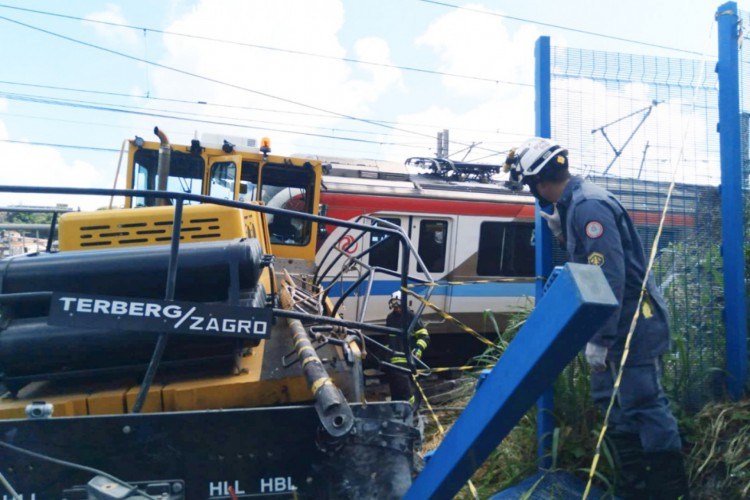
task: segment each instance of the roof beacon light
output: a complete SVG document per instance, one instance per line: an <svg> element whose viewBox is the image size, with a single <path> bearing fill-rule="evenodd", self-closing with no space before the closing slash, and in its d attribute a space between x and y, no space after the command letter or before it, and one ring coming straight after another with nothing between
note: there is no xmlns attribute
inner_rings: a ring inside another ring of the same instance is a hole
<svg viewBox="0 0 750 500"><path fill-rule="evenodd" d="M263 137L261 140L261 144L259 149L264 155L264 156L268 155L271 151L271 147L270 140L268 137Z"/></svg>

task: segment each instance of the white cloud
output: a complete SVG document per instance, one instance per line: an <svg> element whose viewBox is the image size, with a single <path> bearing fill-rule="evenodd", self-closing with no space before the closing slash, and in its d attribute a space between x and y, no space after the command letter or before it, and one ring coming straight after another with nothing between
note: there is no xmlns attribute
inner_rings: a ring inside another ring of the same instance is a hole
<svg viewBox="0 0 750 500"><path fill-rule="evenodd" d="M441 62L440 70L449 73L475 76L500 80L533 83L533 42L539 35L538 29L530 26L523 26L511 33L501 18L488 15L479 15L467 10L452 10L432 23L423 34L416 39L416 45L430 47L437 53ZM484 82L444 77L444 85L457 93L467 95L486 94L491 87ZM500 13L495 9L490 9L477 4L466 4L466 8ZM495 92L513 89L502 85L494 90Z"/></svg>
<svg viewBox="0 0 750 500"><path fill-rule="evenodd" d="M132 29L96 23L91 24L98 35L106 39L129 45L133 45L138 43L139 37L136 30ZM87 15L84 19L120 24L128 24L122 13L121 6L114 4L107 4L105 10Z"/></svg>
<svg viewBox="0 0 750 500"><path fill-rule="evenodd" d="M505 151L519 144L534 132L534 92L531 86L511 85L444 76L441 81L444 90L437 94L440 98L440 105L433 105L424 110L398 116L400 128L414 129L409 122L429 125L419 130L430 135L444 129L450 130L451 153L456 153L472 143L481 143L465 158L469 160L482 158L489 163L501 163L505 158ZM414 44L432 49L440 62L439 70L448 73L490 78L497 80L533 84L534 76L534 43L539 34L535 27L522 26L511 32L501 18L477 14L463 10L453 10L434 21L424 32L416 36ZM393 160L403 160L403 155L416 154L428 156L434 153L434 145L429 148L395 149L390 152ZM479 5L473 4L466 7L489 10ZM462 151L453 157L461 160L465 156Z"/></svg>
<svg viewBox="0 0 750 500"><path fill-rule="evenodd" d="M57 148L27 144L0 142L0 156L3 160L3 167L0 171L0 185L72 187L100 187L104 181L95 166L81 161L67 162ZM102 198L16 193L0 193L0 205L13 205L54 206L59 203L65 203L71 206L93 209L106 205L109 201ZM9 139L5 124L0 121L0 139Z"/></svg>
<svg viewBox="0 0 750 500"><path fill-rule="evenodd" d="M400 70L368 65L353 65L342 60L307 56L288 52L165 36L166 54L161 63L241 88L236 88L157 69L152 72L154 95L168 95L174 98L233 104L239 106L302 112L319 115L328 109L352 116L366 116L371 110L371 106L388 91L401 88ZM344 21L344 9L341 0L266 2L260 11L257 4L240 0L202 0L164 29L171 31L295 51L323 54L335 57L362 57L391 65L389 47L383 39L367 38L357 41L352 55L343 47L338 36ZM339 117L290 115L260 111L221 108L221 114L234 116L243 120L255 120L260 130L231 128L223 125L196 125L203 132L214 132L255 137L271 135L275 144L289 153L296 149L312 149L315 140L276 131L264 132L270 129L299 130L303 127L318 126L341 128ZM304 108L293 103L303 103L318 109ZM304 128L307 132L328 133L323 131ZM216 113L216 109L207 108L206 113Z"/></svg>

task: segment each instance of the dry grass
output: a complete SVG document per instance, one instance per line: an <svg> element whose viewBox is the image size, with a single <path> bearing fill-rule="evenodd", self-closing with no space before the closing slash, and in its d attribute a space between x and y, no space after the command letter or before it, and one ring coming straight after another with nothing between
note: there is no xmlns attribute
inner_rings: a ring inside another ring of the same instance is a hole
<svg viewBox="0 0 750 500"><path fill-rule="evenodd" d="M732 499L747 498L750 494L750 400L733 403L709 404L690 420L689 438L693 444L687 462L693 497L704 499Z"/></svg>

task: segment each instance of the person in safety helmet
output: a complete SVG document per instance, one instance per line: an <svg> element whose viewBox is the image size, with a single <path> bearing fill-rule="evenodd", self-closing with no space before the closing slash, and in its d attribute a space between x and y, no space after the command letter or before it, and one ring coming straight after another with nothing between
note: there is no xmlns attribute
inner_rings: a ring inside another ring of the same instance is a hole
<svg viewBox="0 0 750 500"><path fill-rule="evenodd" d="M595 333L585 347L585 357L591 369L591 393L596 404L605 410L609 404L624 347L639 300L647 263L640 237L626 210L612 193L582 178L570 175L567 150L549 139L533 138L509 154L505 169L511 171L511 179L527 185L542 207L547 207L541 214L553 234L566 249L573 262L600 266L619 303L619 307L600 330ZM626 499L687 499L689 492L681 449L682 445L676 422L660 382L663 368L662 356L670 350L669 318L664 300L655 283L653 276L649 276L615 404L610 418L608 438L617 451L619 471L615 494Z"/></svg>
<svg viewBox="0 0 750 500"><path fill-rule="evenodd" d="M404 347L402 338L399 334L389 333L388 342L389 348L398 353L409 353L414 357L420 360L430 341L429 333L419 318L418 318L409 336L409 345ZM400 371L388 370L388 379L392 401L400 400L409 402L416 410L418 399L411 375ZM388 303L390 311L386 319L386 326L401 329L403 324L403 315L406 314L406 320L410 325L414 318L414 313L408 308L404 314L402 310L402 296L401 291L394 291L391 296ZM407 366L407 358L401 354L396 354L390 358L389 363L396 365Z"/></svg>

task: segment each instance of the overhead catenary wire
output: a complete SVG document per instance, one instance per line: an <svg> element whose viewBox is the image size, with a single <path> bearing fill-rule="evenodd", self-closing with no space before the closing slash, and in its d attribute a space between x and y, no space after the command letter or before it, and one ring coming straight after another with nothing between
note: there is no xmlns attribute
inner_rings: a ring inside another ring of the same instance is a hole
<svg viewBox="0 0 750 500"><path fill-rule="evenodd" d="M291 99L246 87L171 66L159 63L87 42L36 26L0 15L1 20L14 24L58 38L111 54L187 76L242 91L321 112L347 119L382 127L414 135L433 138L433 135L419 132L377 122L372 120L330 110ZM497 152L486 148L476 148L488 151ZM467 144L453 141L457 144L466 146Z"/></svg>
<svg viewBox="0 0 750 500"><path fill-rule="evenodd" d="M180 99L159 97L152 95L139 95L105 91L28 83L7 81L0 80L0 84L67 91L89 94L94 94L150 100L227 108L241 110L247 110L303 116L320 117L330 117L330 115L268 108L262 108L242 105ZM450 129L463 131L516 136L525 137L530 134L523 134L513 131L507 131L496 129L483 129L451 126ZM418 127L434 128L434 124L401 122L402 125ZM376 122L388 124L395 124L400 122L376 119Z"/></svg>
<svg viewBox="0 0 750 500"><path fill-rule="evenodd" d="M317 53L306 51L237 41L187 33L178 32L128 24L81 17L47 11L26 8L4 4L0 4L0 8L4 8L67 19L135 30L145 33L149 32L164 35L174 36L231 45L292 54L311 57L389 68L420 73L486 82L496 84L503 84L529 87L533 87L533 83L517 82L494 78L448 72L410 66L399 65Z"/></svg>
<svg viewBox="0 0 750 500"><path fill-rule="evenodd" d="M36 100L49 100L51 104L57 104L70 103L71 105L78 104L96 106L105 106L120 109L143 110L147 112L161 112L198 117L237 120L248 123L266 124L299 127L337 132L346 132L355 134L376 135L383 135L383 133L369 130L359 130L342 128L330 126L300 124L289 122L282 122L262 120L249 120L235 116L207 114L176 110L159 108L149 108L131 105L64 98L30 94L19 94L0 91L0 98L6 98L12 100L28 100L34 102L39 102ZM388 134L389 137L412 137L410 136Z"/></svg>
<svg viewBox="0 0 750 500"><path fill-rule="evenodd" d="M114 148L106 148L80 145L60 144L41 142L26 141L5 139L0 139L0 142L5 143L19 144L23 145L42 146L60 148L84 150L104 152L119 152L119 150Z"/></svg>
<svg viewBox="0 0 750 500"><path fill-rule="evenodd" d="M29 83L0 80L0 84L44 89L65 91L88 94L105 95L116 97L137 98L152 101L160 101L205 106L219 107L240 110L245 110L313 117L331 117L327 114L306 112L247 106L233 104L210 102L202 100L193 100L159 97L152 94L146 95L141 95L99 90ZM507 131L496 129L484 129L450 126L451 130L526 137L531 134L524 134L513 131ZM371 121L387 124L400 124L405 126L435 128L434 124L403 122L397 122L386 120L374 119Z"/></svg>
<svg viewBox="0 0 750 500"><path fill-rule="evenodd" d="M153 117L167 119L233 127L255 129L276 132L331 139L380 145L401 146L408 147L414 145L408 144L373 140L307 132L255 126L244 124L211 120L173 116L161 113L155 113L88 104L77 103L59 100L42 98L3 95L3 97L8 99L78 108Z"/></svg>
<svg viewBox="0 0 750 500"><path fill-rule="evenodd" d="M434 0L416 0L425 3L432 4L476 13L540 26L568 31L580 34L608 39L634 44L656 48L664 49L687 54L703 56L703 52L694 51L658 44L607 34L594 32L576 28L525 18L503 14L496 12Z"/></svg>

